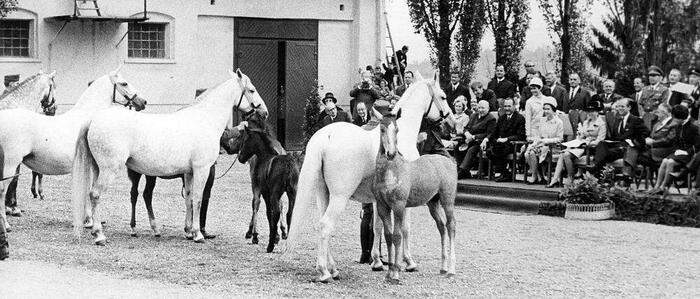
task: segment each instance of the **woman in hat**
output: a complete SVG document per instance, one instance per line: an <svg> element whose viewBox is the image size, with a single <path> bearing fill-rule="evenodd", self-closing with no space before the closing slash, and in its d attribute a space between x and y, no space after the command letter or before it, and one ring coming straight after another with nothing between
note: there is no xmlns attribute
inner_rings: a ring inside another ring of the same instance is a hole
<svg viewBox="0 0 700 299"><path fill-rule="evenodd" d="M563 139L563 122L556 114L556 103L544 102L542 108L544 116L539 119L536 126L532 129L532 135L527 138L530 143L527 148L525 154L525 159L533 175L528 178L528 184L545 183L544 178L539 171L539 164L544 162L552 149L550 146L560 143Z"/></svg>
<svg viewBox="0 0 700 299"><path fill-rule="evenodd" d="M599 101L595 100L590 102L584 107L583 112L585 115L585 120L578 126L577 133L577 139L582 144L578 147L566 148L559 157L555 170L550 182L546 187L551 188L561 185L562 176L566 170L567 175L567 184L571 182L577 170L577 161L584 155L585 151L581 146L584 146L595 148L595 146L606 138L607 127L604 114L603 115L604 105Z"/></svg>

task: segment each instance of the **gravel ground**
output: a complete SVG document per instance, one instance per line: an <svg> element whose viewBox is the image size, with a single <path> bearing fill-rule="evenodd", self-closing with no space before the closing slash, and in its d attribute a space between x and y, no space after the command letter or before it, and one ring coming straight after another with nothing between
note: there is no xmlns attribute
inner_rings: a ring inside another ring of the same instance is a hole
<svg viewBox="0 0 700 299"><path fill-rule="evenodd" d="M219 236L201 245L183 239L184 208L179 181L158 181L154 196L154 208L164 236L156 239L151 235L143 202L139 200L137 220L141 236L131 238L129 226L130 208L126 172L108 191L101 206L106 222L107 247L94 246L87 231L79 242L72 238L69 196L69 177L45 177L45 201L30 199L28 176L23 176L20 183L20 204L25 213L22 217L9 219L14 231L10 233L11 255L9 261L0 262L0 289L13 291L8 297L58 297L95 296L99 297L268 296L341 296L362 297L389 296L412 297L516 296L635 297L700 297L700 230L620 221L587 222L540 216L496 214L457 209L457 277L449 279L439 275L439 237L426 207L416 209L412 215L413 254L420 267L419 273L401 273L402 285L387 285L383 280L385 273L371 272L368 266L355 263L359 257L359 204L351 202L338 223L331 245L341 271L341 280L327 285L310 283L315 276L315 237L309 227L297 253L285 259L278 253L265 254L267 228L263 204L259 216L260 245L253 245L243 238L250 215L250 191L247 166L236 164L229 174L215 183L207 230ZM230 165L232 158L221 156L219 174Z"/></svg>

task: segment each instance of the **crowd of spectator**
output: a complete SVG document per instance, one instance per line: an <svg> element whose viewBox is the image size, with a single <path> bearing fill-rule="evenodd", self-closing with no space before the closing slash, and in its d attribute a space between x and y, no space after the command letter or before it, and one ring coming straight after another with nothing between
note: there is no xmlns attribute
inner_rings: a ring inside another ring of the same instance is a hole
<svg viewBox="0 0 700 299"><path fill-rule="evenodd" d="M428 134L437 134L449 152L457 160L459 179L465 179L491 172L497 182L513 181L516 163L528 170L524 180L529 184L545 184L548 188L570 183L587 171L595 175L611 164L619 169L621 181L627 183L644 169L655 172L658 179L650 192L655 193L664 192L675 179L683 179L688 172L698 172L700 164L700 153L696 154L696 149L700 148L700 129L696 123L700 106L700 69L691 67L685 75L678 69L670 69L667 77L661 68L652 66L647 69L646 76L633 79L634 93L620 94L613 79L605 79L597 90L583 86L579 73L570 73L566 85L558 81L557 72L546 72L543 76L534 63L527 61L524 65L525 75L514 83L508 79L503 65L496 65L494 78L485 84L479 81L463 82L460 73L455 71L450 74L450 81L443 89L453 113L436 128L428 128ZM406 48L397 52L399 64L368 66L362 73L362 80L350 92L351 102L349 115L336 106L337 101L331 93L324 97L325 110L323 124L345 121L361 126L370 121L373 102L382 99L394 104L414 80L413 72L405 70ZM555 165L553 170L543 167L544 162ZM696 185L700 187L700 175L696 175Z"/></svg>

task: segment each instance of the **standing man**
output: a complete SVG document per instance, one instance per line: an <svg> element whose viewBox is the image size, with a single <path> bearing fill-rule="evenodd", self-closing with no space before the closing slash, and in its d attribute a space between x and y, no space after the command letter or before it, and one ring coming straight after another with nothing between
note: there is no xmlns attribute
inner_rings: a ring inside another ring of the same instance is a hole
<svg viewBox="0 0 700 299"><path fill-rule="evenodd" d="M581 81L579 75L576 73L570 73L569 80L568 101L565 101L562 111L569 114L569 118L574 132L576 132L578 125L582 120L580 117L580 112L588 103L591 99L590 91L580 85Z"/></svg>
<svg viewBox="0 0 700 299"><path fill-rule="evenodd" d="M396 52L396 56L398 63L398 67L402 77L404 77L406 68L407 66L407 55L406 55L409 49L407 45L404 45L401 50L400 50Z"/></svg>
<svg viewBox="0 0 700 299"><path fill-rule="evenodd" d="M690 100L690 96L680 92L671 90L669 96L668 103L671 107L679 104L685 100ZM669 88L670 90L676 84L680 82L682 77L680 70L674 68L670 71L668 76Z"/></svg>
<svg viewBox="0 0 700 299"><path fill-rule="evenodd" d="M327 101L326 108L327 114L321 122L321 127L324 127L332 123L341 122L351 122L350 117L343 111L338 111L335 102Z"/></svg>
<svg viewBox="0 0 700 299"><path fill-rule="evenodd" d="M689 71L689 84L695 86L695 88L690 96L693 102L692 103L691 115L694 119L698 118L700 103L700 68L693 67Z"/></svg>
<svg viewBox="0 0 700 299"><path fill-rule="evenodd" d="M526 140L525 127L525 119L521 114L516 111L513 99L508 98L503 101L503 110L504 114L499 117L494 132L488 136L482 141L480 146L482 151L486 150L487 154L493 165L494 171L501 174L496 182L506 182L512 180L512 173L506 170L507 160L504 158L513 152L513 147L512 142L517 141L522 141Z"/></svg>
<svg viewBox="0 0 700 299"><path fill-rule="evenodd" d="M592 98L601 102L602 102L606 110L607 111L612 109L612 105L618 100L622 98L622 96L614 92L615 88L615 82L609 79L603 82L603 92L596 95Z"/></svg>
<svg viewBox="0 0 700 299"><path fill-rule="evenodd" d="M642 112L642 110L639 105L642 95L642 91L645 86L644 81L643 83L643 78L639 77L637 77L633 79L633 87L635 91L632 95L629 96L630 99L632 99L631 105L632 109L631 113L636 116L640 116Z"/></svg>
<svg viewBox="0 0 700 299"><path fill-rule="evenodd" d="M643 88L641 98L639 104L643 110L642 118L647 129L651 129L652 125L656 118L656 115L652 112L656 110L660 104L668 99L670 95L670 90L661 84L661 80L663 76L663 71L658 67L653 65L648 68L648 77L649 85Z"/></svg>
<svg viewBox="0 0 700 299"><path fill-rule="evenodd" d="M459 71L453 70L451 73L451 77L449 86L445 90L447 97L447 101L450 108L454 113L454 101L457 97L462 96L466 97L467 109L470 109L469 104L470 98L470 94L467 86L462 85L460 82L460 76Z"/></svg>
<svg viewBox="0 0 700 299"><path fill-rule="evenodd" d="M478 81L473 81L470 86L475 96L477 103L482 100L489 103L490 111L498 111L501 106L498 102L495 94L492 90L488 89L484 89L483 84ZM466 111L470 111L469 110L475 107L471 107Z"/></svg>
<svg viewBox="0 0 700 299"><path fill-rule="evenodd" d="M488 83L487 88L494 92L499 103L503 101L503 99L508 98L513 98L516 93L516 85L505 78L505 69L503 64L497 64L495 70L495 77Z"/></svg>
<svg viewBox="0 0 700 299"><path fill-rule="evenodd" d="M548 71L545 76L545 85L549 88L550 92L549 96L553 97L557 102L557 107L563 107L564 103L567 99L568 94L566 88L558 82L558 79L554 71Z"/></svg>
<svg viewBox="0 0 700 299"><path fill-rule="evenodd" d="M405 80L404 84L396 88L395 94L400 97L412 83L414 79L413 72L408 70L405 74L404 80Z"/></svg>
<svg viewBox="0 0 700 299"><path fill-rule="evenodd" d="M349 95L353 98L350 103L351 107L351 114L353 118L357 116L357 112L352 109L356 107L357 103L361 102L365 103L365 107L372 107L375 101L382 98L377 89L375 89L371 83L371 78L364 78L362 82L352 90L350 91Z"/></svg>
<svg viewBox="0 0 700 299"><path fill-rule="evenodd" d="M529 89L529 80L533 77L539 77L541 81L545 81L545 78L541 76L541 74L536 71L535 66L535 64L531 61L529 60L524 63L524 67L526 72L524 76L518 81L518 91L522 93L524 91ZM531 78L528 78L528 74L532 74Z"/></svg>

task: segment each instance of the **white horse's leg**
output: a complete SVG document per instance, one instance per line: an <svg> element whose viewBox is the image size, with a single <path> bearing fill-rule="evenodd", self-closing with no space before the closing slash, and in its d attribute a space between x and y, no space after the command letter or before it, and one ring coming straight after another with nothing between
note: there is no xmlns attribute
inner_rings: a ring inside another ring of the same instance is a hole
<svg viewBox="0 0 700 299"><path fill-rule="evenodd" d="M3 229L2 233L6 234L9 231L11 231L9 224L7 221L6 210L5 198L7 185L6 186L5 181L0 181L0 221L3 225L2 229Z"/></svg>
<svg viewBox="0 0 700 299"><path fill-rule="evenodd" d="M373 227L374 237L372 251L372 262L371 267L373 271L383 271L383 264L381 260L381 239L383 232L383 220L379 217L377 204L376 201L373 205Z"/></svg>
<svg viewBox="0 0 700 299"><path fill-rule="evenodd" d="M403 260L407 265L405 269L408 272L413 272L418 270L418 267L412 256L410 246L410 222L411 224L410 217L410 209L405 209L404 215L404 219L403 242L402 241L404 255Z"/></svg>
<svg viewBox="0 0 700 299"><path fill-rule="evenodd" d="M194 238L194 235L192 230L193 216L193 204L191 195L192 191L192 186L193 178L192 174L184 174L183 184L186 210L185 217L185 225L184 229L185 233L185 237L190 240Z"/></svg>
<svg viewBox="0 0 700 299"><path fill-rule="evenodd" d="M98 177L90 193L90 199L92 207L92 221L93 219L92 235L95 236L95 244L103 246L106 245L106 238L104 234L98 207L100 202L101 197L106 191L116 176L119 169L118 167L102 167L99 172Z"/></svg>
<svg viewBox="0 0 700 299"><path fill-rule="evenodd" d="M203 243L205 240L203 235L200 229L200 221L202 201L203 194L205 185L208 178L211 167L211 164L210 166L199 169L194 169L193 173L191 194L190 194L191 200L194 206L193 213L193 227L192 231L194 235L194 241L198 243Z"/></svg>
<svg viewBox="0 0 700 299"><path fill-rule="evenodd" d="M322 282L330 282L333 278L333 276L329 270L328 263L329 250L330 236L334 229L337 219L344 209L349 199L349 195L341 195L331 194L329 198L328 205L323 215L320 220L320 238L318 248L317 264L316 268L320 275L317 281ZM330 269L335 271L336 273L338 269ZM338 274L334 273L337 278Z"/></svg>

